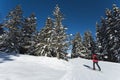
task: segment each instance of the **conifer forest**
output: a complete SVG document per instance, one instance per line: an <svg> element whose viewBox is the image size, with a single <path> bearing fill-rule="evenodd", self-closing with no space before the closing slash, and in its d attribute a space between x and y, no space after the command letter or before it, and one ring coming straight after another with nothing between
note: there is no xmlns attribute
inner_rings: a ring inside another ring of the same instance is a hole
<svg viewBox="0 0 120 80"><path fill-rule="evenodd" d="M111 9L106 9L104 15L101 16L104 16L99 18L100 21L96 23L95 29L96 27L95 39L92 35L92 33L93 32L85 30L87 31L83 33L85 34L81 36L80 32L76 32L75 34L67 34L67 30L70 30L61 22L64 21L64 17L62 11L58 5L55 6L55 8L53 8L53 17L46 17L46 21L43 26L42 29L38 30L37 29L38 25L37 27L37 17L34 12L30 14L29 17L25 17L24 14L25 13L20 5L18 5L14 8L9 11L8 16L7 14L5 18L0 24L0 51L8 53L14 52L18 54L25 54L37 56L42 56L55 57L59 59L62 59L67 60L68 56L66 55L71 54L70 58L75 58L80 57L88 59L91 59L92 54L95 53L99 55L99 59L105 61L116 62L120 62L120 8L115 4L113 4ZM68 50L71 50L71 53L68 53Z"/></svg>

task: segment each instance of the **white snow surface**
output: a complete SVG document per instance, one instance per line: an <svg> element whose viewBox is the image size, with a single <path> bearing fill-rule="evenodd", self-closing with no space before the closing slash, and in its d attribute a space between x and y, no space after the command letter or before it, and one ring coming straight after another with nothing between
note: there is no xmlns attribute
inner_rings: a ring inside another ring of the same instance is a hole
<svg viewBox="0 0 120 80"><path fill-rule="evenodd" d="M70 59L68 62L63 60L58 60L57 58L41 57L26 55L12 54L8 54L0 52L0 80L120 80L120 64L116 63L107 62L99 61L99 64L102 70L103 71L95 71L91 69L92 67L92 61L90 60L79 58L74 59Z"/></svg>

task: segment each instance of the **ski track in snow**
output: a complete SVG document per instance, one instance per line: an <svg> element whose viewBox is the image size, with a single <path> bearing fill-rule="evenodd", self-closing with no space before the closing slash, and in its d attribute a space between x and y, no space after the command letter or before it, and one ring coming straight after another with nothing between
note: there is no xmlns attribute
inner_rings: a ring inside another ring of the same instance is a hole
<svg viewBox="0 0 120 80"><path fill-rule="evenodd" d="M99 64L102 70L103 71L95 71L91 69L92 67L92 62L93 61L79 58L74 59L70 59L68 62L60 59L61 60L59 60L55 58L41 57L25 55L9 55L5 53L1 53L0 56L0 80L114 80L120 80L120 75L119 77L120 71L120 64L116 63L106 62L100 61Z"/></svg>

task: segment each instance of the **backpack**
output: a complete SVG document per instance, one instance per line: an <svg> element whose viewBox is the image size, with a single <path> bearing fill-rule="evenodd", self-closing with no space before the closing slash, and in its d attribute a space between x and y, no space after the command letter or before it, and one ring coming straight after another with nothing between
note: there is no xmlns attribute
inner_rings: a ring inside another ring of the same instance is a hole
<svg viewBox="0 0 120 80"><path fill-rule="evenodd" d="M99 59L97 54L95 54L94 56L93 54L93 59L98 60Z"/></svg>

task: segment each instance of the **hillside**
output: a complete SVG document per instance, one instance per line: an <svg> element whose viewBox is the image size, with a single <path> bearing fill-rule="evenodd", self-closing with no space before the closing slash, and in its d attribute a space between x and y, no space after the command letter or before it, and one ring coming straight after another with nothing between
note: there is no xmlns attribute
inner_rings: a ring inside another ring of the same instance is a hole
<svg viewBox="0 0 120 80"><path fill-rule="evenodd" d="M120 75L119 77L120 71L120 64L108 62L104 62L100 61L99 63L101 67L102 71L94 71L90 68L92 68L92 62L93 61L79 58L69 60L68 62L61 60L55 59L57 58L40 57L26 55L12 54L1 53L0 56L0 80L114 80L120 80Z"/></svg>

